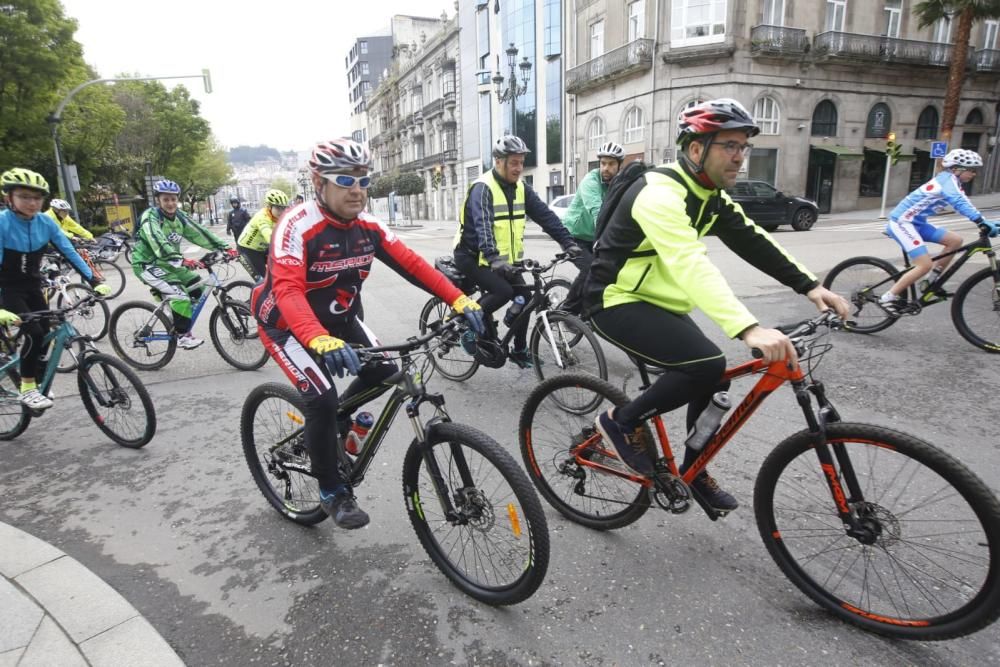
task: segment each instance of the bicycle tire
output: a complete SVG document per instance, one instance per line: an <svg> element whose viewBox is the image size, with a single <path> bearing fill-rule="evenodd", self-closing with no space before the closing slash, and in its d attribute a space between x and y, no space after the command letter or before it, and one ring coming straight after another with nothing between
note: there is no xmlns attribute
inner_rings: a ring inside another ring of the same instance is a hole
<svg viewBox="0 0 1000 667"><path fill-rule="evenodd" d="M542 382L529 393L519 419L519 442L523 463L535 487L546 501L569 520L593 529L602 530L618 529L634 523L650 508L650 496L645 488L631 481L581 464L569 451L579 444L592 440L592 445L582 451L580 456L603 457L600 463L613 467L621 465L613 454L609 455L600 445L600 436L593 423L601 412L628 402L628 397L622 391L605 380L592 375L580 374L562 374ZM553 409L545 402L559 391L581 391L592 393L596 398L583 397L583 403L591 407L587 412L575 413L567 411L562 404L567 400L553 401L558 409Z"/></svg>
<svg viewBox="0 0 1000 667"><path fill-rule="evenodd" d="M249 309L251 293L256 286L254 282L243 280L234 280L229 282L221 288L225 296L237 301L244 302Z"/></svg>
<svg viewBox="0 0 1000 667"><path fill-rule="evenodd" d="M846 260L833 267L823 281L823 286L844 296L851 305L853 315L844 328L849 331L867 334L882 331L896 322L899 318L891 315L877 304L882 293L888 290L895 281L889 279L899 271L891 264L879 258L863 256Z"/></svg>
<svg viewBox="0 0 1000 667"><path fill-rule="evenodd" d="M24 432L28 427L32 418L31 413L20 401L20 375L15 369L10 369L0 374L0 441L7 441L12 440ZM0 365L8 363L11 357L5 353L0 353Z"/></svg>
<svg viewBox="0 0 1000 667"><path fill-rule="evenodd" d="M563 303L567 297L571 288L571 281L561 278L554 278L544 284L542 290L547 299L550 309L558 309L559 305Z"/></svg>
<svg viewBox="0 0 1000 667"><path fill-rule="evenodd" d="M114 262L102 259L95 259L94 263L104 276L104 281L111 290L111 293L104 298L113 299L120 295L124 290L126 282L126 277L124 271Z"/></svg>
<svg viewBox="0 0 1000 667"><path fill-rule="evenodd" d="M302 434L304 401L300 395L292 386L272 382L263 384L253 389L243 404L240 422L241 443L249 470L255 482L269 504L286 518L300 525L314 525L326 519L327 515L320 505L318 483L314 477L295 471L289 471L281 465L283 459L307 467L310 461ZM283 489L277 489L271 479L281 482ZM278 442L293 436L290 440L279 446ZM273 400L275 405L264 405ZM274 456L275 451L280 452L278 457Z"/></svg>
<svg viewBox="0 0 1000 667"><path fill-rule="evenodd" d="M261 368L270 357L257 332L257 322L247 305L241 302L226 299L222 307L216 306L211 313L209 327L211 340L220 356L228 363L239 370L250 371ZM230 345L232 350L225 346Z"/></svg>
<svg viewBox="0 0 1000 667"><path fill-rule="evenodd" d="M544 311L552 334L551 339L547 334L541 312L537 314L530 338L529 346L535 375L542 382L555 372L581 372L607 379L607 363L600 343L590 327L579 318L567 312L555 310ZM563 367L559 367L556 362L556 350Z"/></svg>
<svg viewBox="0 0 1000 667"><path fill-rule="evenodd" d="M118 359L102 353L94 353L86 356L80 363L77 378L80 395L86 410L100 430L119 446L136 449L142 448L153 439L156 429L155 408L148 391L133 370ZM142 423L135 421L136 427L126 434L120 427L125 426L125 417L132 414L137 402L143 409ZM109 409L95 396L94 391L99 392L102 398L113 402L112 408L116 411L106 413L101 411ZM98 366L102 370L103 380L96 375ZM125 388L126 382L131 388Z"/></svg>
<svg viewBox="0 0 1000 667"><path fill-rule="evenodd" d="M467 380L473 376L479 367L479 362L463 350L459 341L460 332L451 332L445 338L431 343L434 347L428 356L435 370L447 379L457 382L461 382ZM432 323L439 322L452 314L452 308L439 299L433 296L423 307L419 317L419 330L421 335L425 334Z"/></svg>
<svg viewBox="0 0 1000 667"><path fill-rule="evenodd" d="M94 341L100 340L106 336L109 328L110 310L106 302L100 299L75 312L69 319L73 326L80 334L89 336ZM57 292L56 309L63 309L75 305L93 294L93 289L81 283L72 283L65 286L65 292ZM64 293L70 299L64 298Z"/></svg>
<svg viewBox="0 0 1000 667"><path fill-rule="evenodd" d="M763 462L755 486L754 505L759 531L767 549L783 573L812 600L845 621L877 633L898 638L934 640L963 636L986 626L1000 617L1000 502L974 474L952 456L911 435L869 424L837 423L826 425L826 440L846 451L865 499L856 501L844 482L844 491L853 497L840 499L856 513L865 515L875 534L870 545L847 535L830 493L826 475L844 476L836 470L822 470L814 450L812 434L804 430L782 441ZM832 562L832 569L824 575L820 570ZM847 571L860 564L864 572ZM964 545L969 552L957 555Z"/></svg>
<svg viewBox="0 0 1000 667"><path fill-rule="evenodd" d="M168 340L145 342L141 338L152 334L167 335L172 331L172 323L153 305L144 301L130 301L120 304L112 313L109 324L110 341L116 354L130 365L141 370L157 370L169 363L176 351L176 337L171 335ZM156 325L144 332L154 312ZM152 345L154 353L149 352Z"/></svg>
<svg viewBox="0 0 1000 667"><path fill-rule="evenodd" d="M412 526L429 557L460 590L477 600L495 606L516 604L527 599L538 589L545 577L549 560L549 534L542 506L530 484L514 459L489 436L471 427L447 422L438 422L427 428L427 450L414 440L406 452L403 465L403 494ZM448 487L448 499L458 512L460 518L446 516L427 468L428 456L433 456ZM461 474L462 468L474 475L471 489Z"/></svg>
<svg viewBox="0 0 1000 667"><path fill-rule="evenodd" d="M124 255L128 264L131 266L132 264L132 247L127 241L124 245Z"/></svg>
<svg viewBox="0 0 1000 667"><path fill-rule="evenodd" d="M974 273L961 283L955 293L951 311L952 321L960 335L977 348L992 353L1000 353L1000 273L988 267ZM986 315L980 318L980 314ZM971 320L975 325L970 324Z"/></svg>

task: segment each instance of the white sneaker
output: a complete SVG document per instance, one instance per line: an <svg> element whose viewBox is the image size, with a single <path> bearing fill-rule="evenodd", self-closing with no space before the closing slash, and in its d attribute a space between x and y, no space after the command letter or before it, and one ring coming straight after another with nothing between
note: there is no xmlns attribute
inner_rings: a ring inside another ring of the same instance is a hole
<svg viewBox="0 0 1000 667"><path fill-rule="evenodd" d="M43 410L52 407L53 401L44 395L36 388L21 393L20 400L23 405L33 410Z"/></svg>
<svg viewBox="0 0 1000 667"><path fill-rule="evenodd" d="M197 338L189 332L178 337L177 342L178 346L186 350L194 349L200 346L205 342L201 339Z"/></svg>

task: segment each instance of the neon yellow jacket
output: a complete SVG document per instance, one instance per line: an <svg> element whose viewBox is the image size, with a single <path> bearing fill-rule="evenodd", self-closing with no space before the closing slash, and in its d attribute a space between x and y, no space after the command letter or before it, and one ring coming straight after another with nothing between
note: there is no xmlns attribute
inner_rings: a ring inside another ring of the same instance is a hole
<svg viewBox="0 0 1000 667"><path fill-rule="evenodd" d="M270 206L263 206L251 219L241 232L236 245L252 250L261 252L266 251L269 246L274 226L278 221L270 215Z"/></svg>
<svg viewBox="0 0 1000 667"><path fill-rule="evenodd" d="M88 240L93 240L93 234L79 224L68 214L61 220L57 216L54 209L49 208L45 213L54 220L66 236L71 239L78 236Z"/></svg>

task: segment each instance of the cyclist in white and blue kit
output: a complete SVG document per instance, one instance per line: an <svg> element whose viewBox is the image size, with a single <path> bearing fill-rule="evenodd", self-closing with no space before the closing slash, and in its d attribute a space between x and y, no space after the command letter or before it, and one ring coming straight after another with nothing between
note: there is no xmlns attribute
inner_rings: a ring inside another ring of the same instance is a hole
<svg viewBox="0 0 1000 667"><path fill-rule="evenodd" d="M949 207L972 220L975 224L988 230L990 236L997 236L999 229L996 223L987 221L966 196L962 186L974 179L983 162L980 154L966 149L954 149L942 159L943 170L932 179L909 194L891 211L885 232L901 246L913 265L880 299L884 309L893 314L898 314L903 301L898 296L933 269L934 273L928 283L932 285L953 259L951 255L934 262L925 242L942 244L946 253L962 247L963 239L956 233L928 223L928 217L942 212Z"/></svg>

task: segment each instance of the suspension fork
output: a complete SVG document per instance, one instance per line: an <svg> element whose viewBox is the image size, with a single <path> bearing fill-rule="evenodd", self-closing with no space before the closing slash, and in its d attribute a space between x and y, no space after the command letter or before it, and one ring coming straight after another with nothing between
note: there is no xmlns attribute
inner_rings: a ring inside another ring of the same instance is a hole
<svg viewBox="0 0 1000 667"><path fill-rule="evenodd" d="M426 465L444 514L448 521L466 522L454 505L454 500L449 491L449 486L435 455L433 448L429 446L426 435L427 430L419 418L419 404L425 400L433 403L443 409L443 399L441 395L424 394L409 403L406 407L406 411L417 436L417 445L421 451L421 455ZM450 451L459 473L462 483L461 488L468 488L474 486L470 469L462 451L461 446L455 443L450 443Z"/></svg>
<svg viewBox="0 0 1000 667"><path fill-rule="evenodd" d="M557 367L563 370L564 366L559 350L559 346L556 343L548 317L548 309L540 309L539 313L547 339L550 343Z"/></svg>

